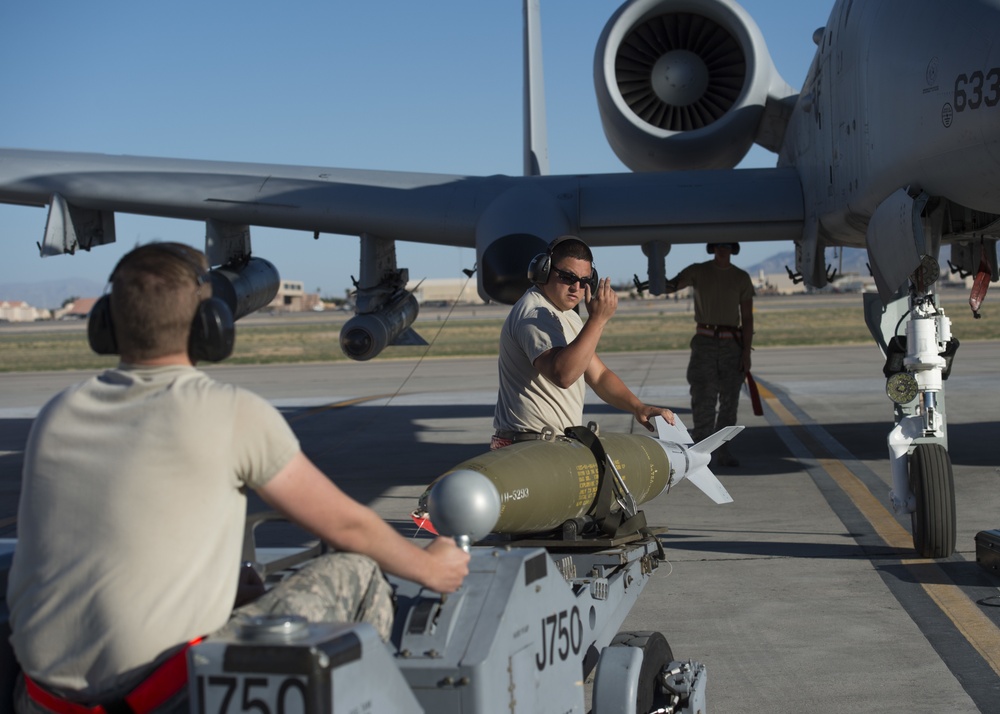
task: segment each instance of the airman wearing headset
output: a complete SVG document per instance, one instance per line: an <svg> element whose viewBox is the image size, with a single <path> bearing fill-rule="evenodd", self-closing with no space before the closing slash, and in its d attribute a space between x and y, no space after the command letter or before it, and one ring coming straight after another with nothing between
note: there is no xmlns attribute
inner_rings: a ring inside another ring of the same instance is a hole
<svg viewBox="0 0 1000 714"><path fill-rule="evenodd" d="M120 365L56 395L38 414L25 447L17 554L7 582L12 644L24 674L17 680L17 714L75 711L188 712L184 649L203 635L233 629L245 519L247 487L254 489L266 502L335 547L337 552L319 557L257 599L236 609L235 616L275 612L303 615L311 621L365 620L386 640L391 630L394 607L383 570L440 592L456 591L467 572L468 555L449 538L438 538L423 549L399 534L370 509L347 496L302 453L297 439L278 410L248 390L217 382L193 366L195 361L225 359L233 347L232 316L225 302L212 297L205 255L183 244L151 243L129 252L111 274L111 293L97 302L88 329L92 346L100 352L121 354Z"/></svg>
<svg viewBox="0 0 1000 714"><path fill-rule="evenodd" d="M534 284L512 308L502 328L499 349L499 389L491 448L500 448L514 442L561 435L565 428L582 424L585 391L588 384L603 401L621 410L632 413L637 421L651 432L654 428L650 420L658 414L673 424L673 413L668 409L643 403L597 355L597 347L605 327L616 311L618 299L607 278L599 280L589 247L578 237L566 235L553 241L545 252L535 256L528 269L528 278ZM581 302L587 306L588 318L585 324L575 309Z"/></svg>
<svg viewBox="0 0 1000 714"><path fill-rule="evenodd" d="M743 381L750 369L753 334L753 306L754 288L749 274L731 263L731 256L739 252L739 243L707 244L707 251L714 256L712 260L688 266L666 285L668 294L689 286L693 288L696 332L691 341L691 352L687 374L690 387L693 423L690 432L696 442L706 438L719 429L736 424L739 396ZM740 463L731 453L727 444L723 444L713 455L712 466L735 467Z"/></svg>

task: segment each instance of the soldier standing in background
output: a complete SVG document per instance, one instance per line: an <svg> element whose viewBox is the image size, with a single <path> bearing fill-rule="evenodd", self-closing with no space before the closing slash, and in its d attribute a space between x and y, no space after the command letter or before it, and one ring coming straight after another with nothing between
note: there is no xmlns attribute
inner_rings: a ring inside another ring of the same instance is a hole
<svg viewBox="0 0 1000 714"><path fill-rule="evenodd" d="M694 317L697 324L696 334L691 341L691 353L687 374L691 394L693 427L690 432L696 443L724 427L735 425L740 391L745 375L750 372L753 331L753 304L754 290L749 274L731 263L731 255L739 252L738 242L707 245L708 252L714 254L713 260L688 266L675 278L667 282L667 294L691 286L694 293ZM740 464L723 444L713 455L713 466L736 467Z"/></svg>

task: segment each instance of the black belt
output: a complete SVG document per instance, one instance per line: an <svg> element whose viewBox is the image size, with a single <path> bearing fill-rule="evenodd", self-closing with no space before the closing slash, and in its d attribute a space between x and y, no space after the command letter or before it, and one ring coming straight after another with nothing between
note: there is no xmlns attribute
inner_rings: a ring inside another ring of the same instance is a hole
<svg viewBox="0 0 1000 714"><path fill-rule="evenodd" d="M509 440L516 443L517 442L537 440L545 440L550 441L554 440L554 431L547 427L545 432L525 431L514 431L498 429L494 432L497 438Z"/></svg>
<svg viewBox="0 0 1000 714"><path fill-rule="evenodd" d="M742 338L741 328L722 325L713 325L697 323L696 335L699 335L725 339L734 339L738 341Z"/></svg>

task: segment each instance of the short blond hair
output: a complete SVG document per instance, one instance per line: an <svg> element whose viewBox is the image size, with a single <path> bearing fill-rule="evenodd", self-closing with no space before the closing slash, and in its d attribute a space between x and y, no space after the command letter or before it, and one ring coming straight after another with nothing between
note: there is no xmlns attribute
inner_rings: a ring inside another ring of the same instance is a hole
<svg viewBox="0 0 1000 714"><path fill-rule="evenodd" d="M135 248L122 258L112 273L110 304L116 339L124 362L140 361L188 351L192 323L200 301L210 296L211 289L207 279L208 263L204 254L193 247L178 243L151 243Z"/></svg>

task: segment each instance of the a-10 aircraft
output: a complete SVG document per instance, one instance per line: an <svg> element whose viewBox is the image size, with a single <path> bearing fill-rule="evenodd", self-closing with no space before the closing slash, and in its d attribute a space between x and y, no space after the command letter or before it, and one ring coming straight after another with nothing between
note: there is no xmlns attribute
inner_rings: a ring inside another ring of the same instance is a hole
<svg viewBox="0 0 1000 714"><path fill-rule="evenodd" d="M813 38L818 51L798 92L779 77L756 23L734 0L628 0L612 14L598 42L593 69L598 106L607 140L631 173L549 176L544 131L538 0L525 0L525 175L483 177L0 149L0 202L49 207L41 254L68 253L115 241L114 213L121 212L206 221L208 257L224 271L240 315L267 303L279 280L272 264L251 255L250 225L361 236L356 316L342 328L341 347L354 359L369 359L391 344L410 339L418 304L405 288L409 272L396 263L395 240L476 248L479 294L485 299L512 304L528 286L524 267L556 236L572 232L594 246L639 245L647 256L649 290L661 295L666 278L665 257L671 244L788 239L796 244L796 273L811 287L828 283L824 252L828 246L866 247L879 295L865 304L869 326L887 357L885 372L897 422L889 437L895 509L912 515L915 547L924 557L948 557L955 548L954 490L947 440L944 387L958 343L934 293L940 245L950 243L953 268L976 279L969 304L977 311L990 281L998 279L996 245L1000 212L1000 47L993 36L1000 25L1000 0L839 0ZM754 143L778 154L775 169L734 169Z"/></svg>

